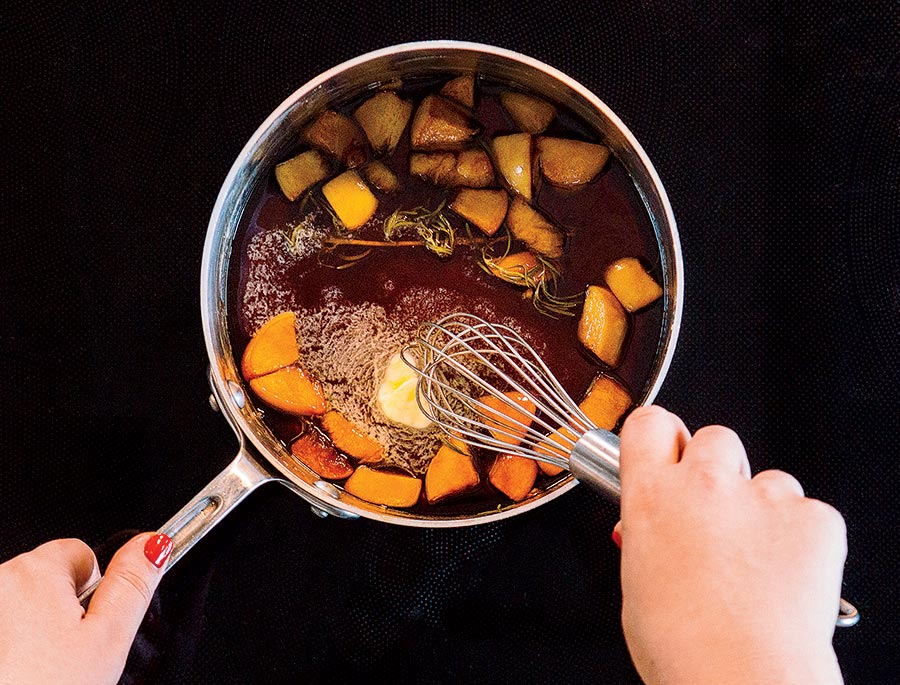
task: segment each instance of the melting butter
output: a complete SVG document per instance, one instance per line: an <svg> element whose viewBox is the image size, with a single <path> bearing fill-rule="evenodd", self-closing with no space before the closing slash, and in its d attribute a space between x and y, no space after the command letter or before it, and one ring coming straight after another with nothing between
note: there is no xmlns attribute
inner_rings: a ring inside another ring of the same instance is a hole
<svg viewBox="0 0 900 685"><path fill-rule="evenodd" d="M377 392L377 399L379 406L386 417L395 422L417 429L427 429L431 424L430 420L423 414L416 401L416 389L417 377L415 372L402 361L401 354L397 353L391 358Z"/></svg>

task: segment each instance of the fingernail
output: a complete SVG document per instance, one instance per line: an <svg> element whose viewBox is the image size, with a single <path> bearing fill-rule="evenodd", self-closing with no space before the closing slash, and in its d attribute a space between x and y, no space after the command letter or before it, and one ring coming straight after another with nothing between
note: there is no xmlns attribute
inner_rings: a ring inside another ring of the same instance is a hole
<svg viewBox="0 0 900 685"><path fill-rule="evenodd" d="M622 540L621 535L617 529L613 529L611 537L613 541L620 550L622 545Z"/></svg>
<svg viewBox="0 0 900 685"><path fill-rule="evenodd" d="M168 536L163 533L157 533L149 538L146 542L144 548L144 553L147 559L157 568L161 568L171 553L173 548L172 540Z"/></svg>

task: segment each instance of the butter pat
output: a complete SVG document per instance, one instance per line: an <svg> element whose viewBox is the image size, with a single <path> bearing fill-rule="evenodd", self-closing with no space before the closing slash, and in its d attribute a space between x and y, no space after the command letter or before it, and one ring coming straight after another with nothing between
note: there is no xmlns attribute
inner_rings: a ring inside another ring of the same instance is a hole
<svg viewBox="0 0 900 685"><path fill-rule="evenodd" d="M382 412L392 421L417 429L424 429L430 426L431 422L421 411L416 401L416 391L417 377L416 372L405 364L399 352L391 358L377 393L377 401Z"/></svg>

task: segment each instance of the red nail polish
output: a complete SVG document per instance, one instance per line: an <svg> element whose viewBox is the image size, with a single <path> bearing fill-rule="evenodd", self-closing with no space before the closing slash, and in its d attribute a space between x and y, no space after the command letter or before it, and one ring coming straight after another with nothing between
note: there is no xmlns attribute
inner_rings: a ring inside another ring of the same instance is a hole
<svg viewBox="0 0 900 685"><path fill-rule="evenodd" d="M162 533L157 533L149 538L146 542L144 548L144 553L147 559L157 568L161 568L171 553L173 548L172 540L166 535Z"/></svg>
<svg viewBox="0 0 900 685"><path fill-rule="evenodd" d="M611 537L613 541L619 549L621 549L622 543L622 539L620 534L617 529L613 529Z"/></svg>

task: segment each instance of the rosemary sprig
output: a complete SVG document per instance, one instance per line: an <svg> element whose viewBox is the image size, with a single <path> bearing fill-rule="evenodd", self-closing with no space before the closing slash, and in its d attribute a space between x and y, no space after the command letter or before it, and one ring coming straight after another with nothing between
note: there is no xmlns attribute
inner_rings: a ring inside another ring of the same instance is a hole
<svg viewBox="0 0 900 685"><path fill-rule="evenodd" d="M414 230L421 240L424 247L438 256L444 258L452 256L456 242L456 230L442 212L447 200L443 200L433 211L420 206L410 210L396 210L385 220L383 232L386 241L393 242L397 236L410 229Z"/></svg>
<svg viewBox="0 0 900 685"><path fill-rule="evenodd" d="M560 275L559 269L552 261L541 255L534 255L534 263L529 265L523 262L510 265L502 263L509 254L512 242L510 234L506 232L506 245L502 255L496 256L492 253L493 244L488 244L482 247L479 264L486 272L504 281L526 289L522 297L530 298L536 310L552 319L561 316L574 316L578 305L579 295L561 296L557 294L557 285Z"/></svg>

